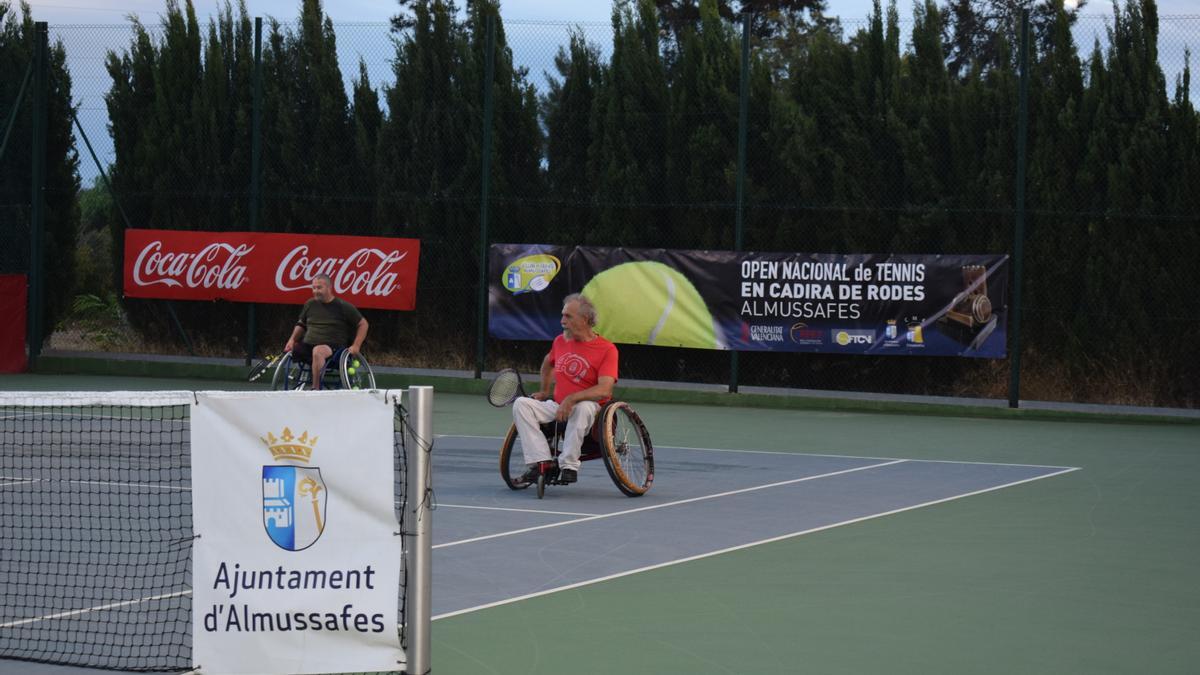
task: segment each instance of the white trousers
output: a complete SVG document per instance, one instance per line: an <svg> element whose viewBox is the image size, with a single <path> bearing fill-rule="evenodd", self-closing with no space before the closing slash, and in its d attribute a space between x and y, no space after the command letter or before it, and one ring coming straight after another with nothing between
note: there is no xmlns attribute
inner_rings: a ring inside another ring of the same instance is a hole
<svg viewBox="0 0 1200 675"><path fill-rule="evenodd" d="M540 401L526 397L515 399L513 406L513 417L522 445L525 463L530 464L551 459L550 449L546 438L538 425L554 420L560 405L552 400ZM600 407L598 403L590 401L576 403L567 420L558 458L559 468L579 470L581 449L584 438L590 431Z"/></svg>

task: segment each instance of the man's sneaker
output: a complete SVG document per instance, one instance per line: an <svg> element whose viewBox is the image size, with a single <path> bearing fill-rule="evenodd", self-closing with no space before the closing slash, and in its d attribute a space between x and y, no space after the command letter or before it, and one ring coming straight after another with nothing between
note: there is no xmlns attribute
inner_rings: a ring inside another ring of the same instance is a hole
<svg viewBox="0 0 1200 675"><path fill-rule="evenodd" d="M540 470L538 464L528 465L527 471L523 475L518 478L517 483L523 485L528 485L536 483L540 474Z"/></svg>
<svg viewBox="0 0 1200 675"><path fill-rule="evenodd" d="M576 470L565 468L560 470L559 482L563 484L571 484L577 482L578 478Z"/></svg>

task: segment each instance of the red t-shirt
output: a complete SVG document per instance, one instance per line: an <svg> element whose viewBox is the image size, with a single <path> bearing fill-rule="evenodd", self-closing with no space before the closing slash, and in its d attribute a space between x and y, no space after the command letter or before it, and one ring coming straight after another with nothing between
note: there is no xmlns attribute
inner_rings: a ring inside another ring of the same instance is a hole
<svg viewBox="0 0 1200 675"><path fill-rule="evenodd" d="M552 344L551 355L554 365L555 386L554 391L554 401L561 403L566 396L596 385L600 376L607 376L616 379L618 371L618 351L614 344L599 335L587 342L568 340L562 335L558 335Z"/></svg>

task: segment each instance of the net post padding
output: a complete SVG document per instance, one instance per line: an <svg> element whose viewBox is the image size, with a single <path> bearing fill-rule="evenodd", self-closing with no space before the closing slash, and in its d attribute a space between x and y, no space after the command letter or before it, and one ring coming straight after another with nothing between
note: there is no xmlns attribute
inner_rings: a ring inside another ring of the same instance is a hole
<svg viewBox="0 0 1200 675"><path fill-rule="evenodd" d="M407 461L407 502L404 507L403 523L405 580L408 624L405 633L406 673L423 675L430 672L431 636L431 616L432 508L433 498L431 453L434 435L432 423L433 387L415 386L408 389L407 423L403 426Z"/></svg>

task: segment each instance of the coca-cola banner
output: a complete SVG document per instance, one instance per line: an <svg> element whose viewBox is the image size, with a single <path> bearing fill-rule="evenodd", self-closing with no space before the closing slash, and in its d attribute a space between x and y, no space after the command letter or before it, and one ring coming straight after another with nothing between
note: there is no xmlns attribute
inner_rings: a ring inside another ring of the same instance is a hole
<svg viewBox="0 0 1200 675"><path fill-rule="evenodd" d="M417 239L274 233L175 231L169 230L128 229L125 236L124 295L131 297L190 300L224 300L238 302L301 304L311 297L311 280L322 272L333 279L334 294L361 308L408 310L414 309L420 243Z"/></svg>
<svg viewBox="0 0 1200 675"><path fill-rule="evenodd" d="M776 351L911 355L946 355L1004 358L1006 350L1008 256L1000 255L812 254L552 246L523 244L497 244L490 247L489 329L492 336L505 339L548 340L561 332L559 321L563 296L579 291L587 295L598 308L597 332L617 343L745 351Z"/></svg>

